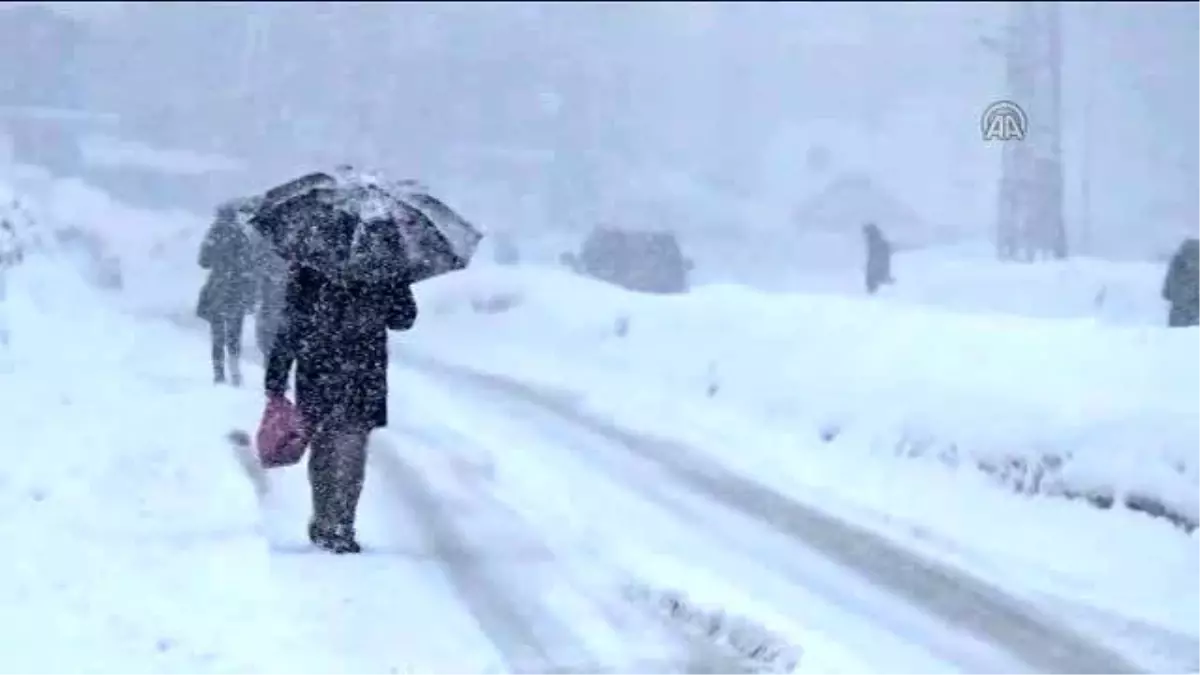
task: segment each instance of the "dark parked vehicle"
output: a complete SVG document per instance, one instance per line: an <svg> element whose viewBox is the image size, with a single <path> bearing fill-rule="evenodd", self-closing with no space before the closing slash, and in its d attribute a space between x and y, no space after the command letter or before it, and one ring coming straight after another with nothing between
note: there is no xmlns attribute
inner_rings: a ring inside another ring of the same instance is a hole
<svg viewBox="0 0 1200 675"><path fill-rule="evenodd" d="M596 227L583 243L578 254L564 253L560 258L561 262L576 272L635 291L665 294L686 292L689 286L688 275L694 264L684 256L674 233L667 231L626 230L612 227Z"/></svg>

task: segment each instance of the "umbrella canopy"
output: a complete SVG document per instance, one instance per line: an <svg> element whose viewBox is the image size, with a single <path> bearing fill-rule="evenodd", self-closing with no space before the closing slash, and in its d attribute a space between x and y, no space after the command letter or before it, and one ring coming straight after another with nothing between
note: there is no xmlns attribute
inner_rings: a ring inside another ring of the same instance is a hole
<svg viewBox="0 0 1200 675"><path fill-rule="evenodd" d="M403 276L413 283L468 266L483 235L469 222L414 181L387 181L372 175L341 167L338 171L307 174L266 191L260 196L239 201L239 209L248 214L248 224L266 239L284 259L315 268L329 275L347 275L365 279Z"/></svg>

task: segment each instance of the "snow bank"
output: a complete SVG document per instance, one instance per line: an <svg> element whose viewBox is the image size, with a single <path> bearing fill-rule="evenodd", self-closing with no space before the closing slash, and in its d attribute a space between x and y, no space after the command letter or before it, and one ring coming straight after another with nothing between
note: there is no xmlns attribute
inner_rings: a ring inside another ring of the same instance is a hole
<svg viewBox="0 0 1200 675"><path fill-rule="evenodd" d="M1108 325L1093 319L1034 319L983 313L958 314L876 298L771 294L734 286L706 286L684 297L639 295L552 269L480 267L418 285L422 316L413 332L396 338L392 354L424 356L556 390L594 413L642 433L681 441L757 481L989 580L1088 632L1095 628L1099 641L1119 640L1148 667L1175 671L1194 658L1200 614L1197 539L1148 511L1194 526L1197 518L1200 369L1196 330Z"/></svg>
<svg viewBox="0 0 1200 675"><path fill-rule="evenodd" d="M6 438L0 449L5 470L0 480L0 507L7 515L0 527L9 554L0 559L0 623L6 631L0 669L16 672L120 671L125 672L311 672L310 656L279 611L253 493L220 439L220 431L257 407L237 394L215 390L191 360L179 358L180 337L154 325L138 327L107 308L103 297L57 263L35 254L10 272L7 309L11 331L8 346L0 346L0 415Z"/></svg>
<svg viewBox="0 0 1200 675"><path fill-rule="evenodd" d="M894 256L892 272L898 283L883 288L878 296L896 302L973 313L997 313L1036 318L1094 318L1107 324L1165 325L1167 307L1159 295L1166 265L1153 262L1115 262L1081 257L1060 261L1041 261L1035 264L1009 263L996 260L989 244L970 244L899 252ZM867 298L862 273L864 254L859 237L805 235L756 243L730 236L729 240L683 241L685 252L696 260L696 283L737 283L775 292L808 292Z"/></svg>
<svg viewBox="0 0 1200 675"><path fill-rule="evenodd" d="M710 285L678 298L634 294L554 270L483 267L423 284L418 290L424 316L408 345L480 368L587 393L607 408L634 411L695 403L723 409L770 428L824 442L830 453L861 446L889 455L916 456L979 467L1016 491L1081 497L1156 511L1195 525L1200 497L1197 461L1200 356L1195 331L1103 325L1091 319L1043 320L984 313L958 314L871 298L769 294L731 285Z"/></svg>
<svg viewBox="0 0 1200 675"><path fill-rule="evenodd" d="M892 272L898 283L883 288L879 295L895 302L941 308L961 312L1001 313L1037 318L1094 318L1109 324L1165 325L1167 308L1160 295L1166 264L1161 262L1118 262L1082 257L1025 264L997 261L991 243L980 242L896 252ZM727 230L699 233L682 230L680 241L684 254L696 264L690 278L694 286L735 283L774 293L818 293L867 298L863 278L864 245L857 231L849 234L784 232L749 237L735 227ZM585 235L552 231L533 234L521 233L516 238L523 261L554 267L561 252L577 250ZM486 250L480 261L491 261L492 255Z"/></svg>
<svg viewBox="0 0 1200 675"><path fill-rule="evenodd" d="M1106 323L1163 326L1166 321L1167 305L1160 296L1166 263L1148 262L1115 262L1083 257L1026 264L996 261L990 246L961 246L904 253L896 256L894 275L899 280L895 286L887 287L884 293L887 298L909 303L929 305L960 312L1002 313L1037 318L1094 318Z"/></svg>
<svg viewBox="0 0 1200 675"><path fill-rule="evenodd" d="M185 305L189 311L204 277L194 258L209 221L204 217L183 211L156 211L134 208L114 199L105 192L76 179L58 179L35 167L13 165L0 168L0 199L6 204L10 201L6 194L19 195L21 204L38 224L43 239L52 244L56 233L68 232L86 246L64 246L59 249L84 276L96 283L115 275L119 286L125 290L122 299L127 308L141 313L160 314L177 312Z"/></svg>
<svg viewBox="0 0 1200 675"><path fill-rule="evenodd" d="M788 643L785 639L751 619L733 614L719 607L699 604L682 592L675 590L663 590L635 583L626 589L626 597L632 604L639 605L673 623L690 634L704 637L737 654L752 672L771 673L791 673L795 671L804 653L800 646Z"/></svg>

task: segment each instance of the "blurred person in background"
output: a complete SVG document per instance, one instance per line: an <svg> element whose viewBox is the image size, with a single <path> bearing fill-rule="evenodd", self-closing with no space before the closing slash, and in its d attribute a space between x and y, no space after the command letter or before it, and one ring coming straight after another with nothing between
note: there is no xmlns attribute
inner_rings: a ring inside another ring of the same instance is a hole
<svg viewBox="0 0 1200 675"><path fill-rule="evenodd" d="M881 285L895 283L891 273L892 244L886 239L877 225L873 223L866 223L863 227L863 233L866 244L866 255L865 280L868 293L874 294Z"/></svg>
<svg viewBox="0 0 1200 675"><path fill-rule="evenodd" d="M14 227L7 219L0 219L0 304L6 300L6 278L9 269L16 266L23 260L24 252ZM0 346L7 346L9 339L8 328L4 308L0 305Z"/></svg>
<svg viewBox="0 0 1200 675"><path fill-rule="evenodd" d="M1184 240L1170 260L1161 295L1170 305L1168 316L1168 327L1196 326L1200 321L1200 240L1192 237Z"/></svg>
<svg viewBox="0 0 1200 675"><path fill-rule="evenodd" d="M244 319L254 306L256 286L250 240L237 221L235 210L227 205L217 209L217 217L202 243L199 256L199 266L209 271L208 277L200 292L197 307L197 316L209 322L211 331L211 360L215 384L225 383L227 374L233 386L240 386L242 379L240 368L241 344Z"/></svg>

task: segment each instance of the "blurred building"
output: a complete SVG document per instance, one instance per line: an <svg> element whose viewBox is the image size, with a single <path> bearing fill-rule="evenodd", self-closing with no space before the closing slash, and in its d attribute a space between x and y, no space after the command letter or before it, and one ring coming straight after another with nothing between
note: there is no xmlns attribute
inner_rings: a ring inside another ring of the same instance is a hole
<svg viewBox="0 0 1200 675"><path fill-rule="evenodd" d="M75 175L82 162L77 138L83 131L107 120L85 112L80 68L74 59L86 38L86 30L80 23L40 5L17 4L0 9L0 130L8 137L13 161L45 167L58 175Z"/></svg>
<svg viewBox="0 0 1200 675"><path fill-rule="evenodd" d="M862 225L869 222L877 224L889 239L904 247L918 247L946 241L954 236L946 229L925 219L910 205L863 172L848 172L836 176L825 187L806 199L793 211L793 222L800 232L807 234L838 235L860 238Z"/></svg>

